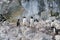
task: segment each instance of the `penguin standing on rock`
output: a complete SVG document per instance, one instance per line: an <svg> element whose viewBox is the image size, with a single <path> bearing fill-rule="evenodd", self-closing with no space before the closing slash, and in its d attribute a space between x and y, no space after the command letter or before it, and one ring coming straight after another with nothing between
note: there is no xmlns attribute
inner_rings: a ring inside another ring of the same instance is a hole
<svg viewBox="0 0 60 40"><path fill-rule="evenodd" d="M17 24L17 26L20 26L20 19L18 19Z"/></svg>
<svg viewBox="0 0 60 40"><path fill-rule="evenodd" d="M56 29L53 25L51 28L54 34L56 34Z"/></svg>
<svg viewBox="0 0 60 40"><path fill-rule="evenodd" d="M30 19L30 27L33 27L34 24L34 20L32 16Z"/></svg>
<svg viewBox="0 0 60 40"><path fill-rule="evenodd" d="M39 29L39 20L35 19L34 22L34 26L38 31Z"/></svg>
<svg viewBox="0 0 60 40"><path fill-rule="evenodd" d="M26 26L27 21L26 17L23 17L23 26Z"/></svg>

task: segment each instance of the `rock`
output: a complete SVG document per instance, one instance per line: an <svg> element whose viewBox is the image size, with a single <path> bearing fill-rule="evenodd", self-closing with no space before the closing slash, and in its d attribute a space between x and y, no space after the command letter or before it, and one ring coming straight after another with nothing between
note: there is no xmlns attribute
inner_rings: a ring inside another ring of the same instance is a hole
<svg viewBox="0 0 60 40"><path fill-rule="evenodd" d="M60 40L60 35L56 35L55 38L56 40Z"/></svg>

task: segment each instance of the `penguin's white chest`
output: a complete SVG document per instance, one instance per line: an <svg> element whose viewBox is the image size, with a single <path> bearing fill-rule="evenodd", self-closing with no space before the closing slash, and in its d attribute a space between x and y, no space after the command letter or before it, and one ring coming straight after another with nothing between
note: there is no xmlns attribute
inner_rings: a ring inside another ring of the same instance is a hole
<svg viewBox="0 0 60 40"><path fill-rule="evenodd" d="M34 20L32 19L30 19L30 25L31 27L34 23Z"/></svg>

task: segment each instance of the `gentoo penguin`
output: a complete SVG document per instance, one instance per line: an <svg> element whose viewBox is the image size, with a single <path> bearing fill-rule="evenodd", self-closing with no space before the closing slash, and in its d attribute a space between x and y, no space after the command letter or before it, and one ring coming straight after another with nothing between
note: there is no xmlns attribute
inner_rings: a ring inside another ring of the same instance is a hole
<svg viewBox="0 0 60 40"><path fill-rule="evenodd" d="M54 26L55 22L54 24L54 20L52 20L51 25L51 27Z"/></svg>
<svg viewBox="0 0 60 40"><path fill-rule="evenodd" d="M17 26L20 26L20 19L18 19L17 24Z"/></svg>
<svg viewBox="0 0 60 40"><path fill-rule="evenodd" d="M36 18L34 21L34 26L37 26L38 21L39 22Z"/></svg>
<svg viewBox="0 0 60 40"><path fill-rule="evenodd" d="M30 26L31 28L34 24L34 20L32 16L31 15L30 22Z"/></svg>
<svg viewBox="0 0 60 40"><path fill-rule="evenodd" d="M26 26L27 21L26 17L23 17L23 26Z"/></svg>
<svg viewBox="0 0 60 40"><path fill-rule="evenodd" d="M38 31L39 29L39 25L40 27L39 22L36 18L34 21L34 26Z"/></svg>
<svg viewBox="0 0 60 40"><path fill-rule="evenodd" d="M53 25L51 28L54 34L56 34L56 29Z"/></svg>

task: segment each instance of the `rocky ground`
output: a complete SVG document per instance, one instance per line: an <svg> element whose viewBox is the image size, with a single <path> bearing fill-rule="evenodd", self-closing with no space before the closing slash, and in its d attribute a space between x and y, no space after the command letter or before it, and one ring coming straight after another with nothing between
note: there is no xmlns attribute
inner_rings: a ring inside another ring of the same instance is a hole
<svg viewBox="0 0 60 40"><path fill-rule="evenodd" d="M37 28L33 27L32 28L27 26L20 26L16 27L18 26L11 24L7 24L6 23L4 24L3 22L1 26L0 24L0 40L55 40L53 39L52 39L54 35L54 34L50 29L49 31L49 27L43 27L47 25L44 25L42 21L40 22L41 24L39 30ZM54 39L59 40L60 40L60 36L58 35L54 36L57 37ZM39 26L39 25L38 24L38 26ZM37 26L36 25L36 27L37 27Z"/></svg>
<svg viewBox="0 0 60 40"><path fill-rule="evenodd" d="M42 40L44 38L48 40L52 40L50 35L48 35L44 33L35 31L36 30L33 31L32 29L25 27L20 27L8 26L0 26L0 40Z"/></svg>

